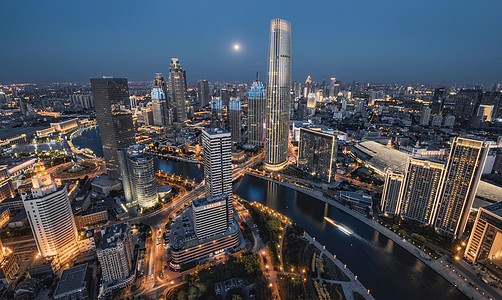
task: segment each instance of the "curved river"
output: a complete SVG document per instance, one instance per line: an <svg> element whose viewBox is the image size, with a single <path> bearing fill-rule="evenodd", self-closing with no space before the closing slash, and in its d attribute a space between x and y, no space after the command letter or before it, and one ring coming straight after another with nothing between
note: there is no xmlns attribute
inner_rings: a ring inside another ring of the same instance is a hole
<svg viewBox="0 0 502 300"><path fill-rule="evenodd" d="M324 245L353 271L376 299L467 299L464 295L431 269L411 254L372 228L349 215L308 195L272 182L246 175L243 179L234 186L234 193L247 200L260 202L291 218ZM174 174L193 179L200 182L203 178L203 165L160 159L155 159L156 168ZM98 129L92 129L82 133L79 137L74 138L74 144L80 147L92 149L97 156L102 156L101 142ZM355 233L348 236L324 220L324 215L348 227Z"/></svg>

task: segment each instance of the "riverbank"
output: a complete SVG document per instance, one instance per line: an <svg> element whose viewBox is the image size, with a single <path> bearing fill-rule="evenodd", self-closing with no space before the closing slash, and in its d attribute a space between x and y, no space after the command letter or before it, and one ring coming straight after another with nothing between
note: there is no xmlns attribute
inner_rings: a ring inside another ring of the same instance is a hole
<svg viewBox="0 0 502 300"><path fill-rule="evenodd" d="M474 298L478 299L482 297L486 299L490 299L489 295L483 295L473 286L469 285L465 277L459 276L457 269L457 272L447 269L438 262L393 232L372 219L369 219L331 199L324 197L322 192L287 182L283 182L253 173L247 173L249 175L279 184L310 196L330 205L335 207L369 226L397 244L428 266L469 298ZM491 295L495 299L500 297L500 295Z"/></svg>
<svg viewBox="0 0 502 300"><path fill-rule="evenodd" d="M327 283L333 283L341 285L345 296L347 300L351 300L354 299L354 292L359 293L364 299L371 300L375 299L371 294L369 290L358 280L356 275L348 269L346 265L344 264L331 253L322 245L312 237L305 231L305 238L318 249L321 251L319 258L320 261L324 255L326 257L330 260L343 272L344 272L351 281L341 281L321 279Z"/></svg>

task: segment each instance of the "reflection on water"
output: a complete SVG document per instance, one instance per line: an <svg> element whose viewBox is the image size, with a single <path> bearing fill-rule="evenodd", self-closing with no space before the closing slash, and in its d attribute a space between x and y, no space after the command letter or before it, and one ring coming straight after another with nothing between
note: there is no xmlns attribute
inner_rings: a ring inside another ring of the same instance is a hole
<svg viewBox="0 0 502 300"><path fill-rule="evenodd" d="M367 288L371 290L374 297L380 299L465 299L464 295L457 290L439 275L401 247L396 245L390 240L370 227L351 216L312 197L307 195L265 180L249 176L245 176L240 184L234 189L234 193L249 201L256 201L264 204L291 218L294 222L303 227L332 253L336 255L354 272ZM349 236L332 226L324 220L324 215L350 228L355 233Z"/></svg>

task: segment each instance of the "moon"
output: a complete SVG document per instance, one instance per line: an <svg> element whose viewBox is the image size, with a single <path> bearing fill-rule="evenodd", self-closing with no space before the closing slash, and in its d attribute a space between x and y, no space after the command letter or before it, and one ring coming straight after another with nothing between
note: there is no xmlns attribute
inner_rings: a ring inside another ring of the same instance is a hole
<svg viewBox="0 0 502 300"><path fill-rule="evenodd" d="M234 43L233 48L235 51L239 51L240 49L240 45L239 44L235 44Z"/></svg>

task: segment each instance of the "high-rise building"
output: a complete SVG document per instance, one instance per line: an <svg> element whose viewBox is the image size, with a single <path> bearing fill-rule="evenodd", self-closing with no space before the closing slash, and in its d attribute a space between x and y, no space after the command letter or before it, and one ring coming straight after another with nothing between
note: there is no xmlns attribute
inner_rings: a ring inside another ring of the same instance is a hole
<svg viewBox="0 0 502 300"><path fill-rule="evenodd" d="M429 125L431 117L431 108L430 108L427 106L425 106L422 111L420 117L420 125L425 126Z"/></svg>
<svg viewBox="0 0 502 300"><path fill-rule="evenodd" d="M168 107L167 96L167 86L162 74L163 73L156 73L154 81L153 88L151 94L152 103L153 121L155 126L161 126L166 130L170 123Z"/></svg>
<svg viewBox="0 0 502 300"><path fill-rule="evenodd" d="M172 107L173 115L173 122L178 123L184 123L187 119L187 92L186 73L181 67L179 60L176 58L172 58L171 61L169 75L169 89L170 103Z"/></svg>
<svg viewBox="0 0 502 300"><path fill-rule="evenodd" d="M405 172L405 177L401 194L401 200L400 215L406 219L415 220L423 224L431 224L433 220L433 211L439 191L441 181L445 167L443 163L437 163L425 160L415 159L410 159Z"/></svg>
<svg viewBox="0 0 502 300"><path fill-rule="evenodd" d="M453 140L444 176L435 211L435 217L434 226L443 234L460 237L463 233L476 193L489 148L489 143L483 141L458 137Z"/></svg>
<svg viewBox="0 0 502 300"><path fill-rule="evenodd" d="M96 110L96 117L100 132L103 149L104 158L106 163L108 177L113 180L118 179L120 175L120 170L118 160L117 150L135 143L135 133L130 106L128 84L126 78L102 77L104 78L91 78L91 84L93 97Z"/></svg>
<svg viewBox="0 0 502 300"><path fill-rule="evenodd" d="M226 209L228 200L229 202L228 196L224 195L212 196L193 200L192 205L192 209L194 222L195 232L198 238L202 240L212 236L224 233L227 229L231 220L231 214L233 212Z"/></svg>
<svg viewBox="0 0 502 300"><path fill-rule="evenodd" d="M389 214L394 215L398 215L400 210L401 190L403 183L404 179L404 175L390 171L387 171L386 174L384 186L382 194L381 208L383 212Z"/></svg>
<svg viewBox="0 0 502 300"><path fill-rule="evenodd" d="M3 246L2 242L0 240L0 282L3 282L4 285L16 279L16 275L20 270L19 264L18 264L15 256L12 250Z"/></svg>
<svg viewBox="0 0 502 300"><path fill-rule="evenodd" d="M265 128L266 120L265 116L266 108L266 90L262 82L259 81L258 72L257 77L253 83L248 93L248 143L256 146L263 147L265 143Z"/></svg>
<svg viewBox="0 0 502 300"><path fill-rule="evenodd" d="M77 256L79 252L77 239L78 235L67 192L66 186L59 187L51 181L50 174L42 177L32 179L33 187L30 194L22 193L23 204L40 254L45 258L53 258L52 265L56 270L68 263Z"/></svg>
<svg viewBox="0 0 502 300"><path fill-rule="evenodd" d="M492 105L479 105L477 113L477 116L480 117L482 122L491 122L492 120L492 114L494 110L494 106Z"/></svg>
<svg viewBox="0 0 502 300"><path fill-rule="evenodd" d="M336 170L337 144L337 136L314 129L304 128L300 128L299 135L298 157L297 166L304 171L327 182L331 182L334 178Z"/></svg>
<svg viewBox="0 0 502 300"><path fill-rule="evenodd" d="M221 127L221 128L225 127L224 124L224 117L223 104L221 98L222 97L212 97L211 105L212 121L212 127Z"/></svg>
<svg viewBox="0 0 502 300"><path fill-rule="evenodd" d="M231 134L232 142L237 143L241 142L241 130L242 124L241 107L241 103L240 98L231 97L229 102L228 111L229 128Z"/></svg>
<svg viewBox="0 0 502 300"><path fill-rule="evenodd" d="M202 131L202 138L204 162L204 174L206 195L211 196L226 195L230 197L232 194L232 178L231 155L231 146L232 148L231 134L227 130L220 128L207 128Z"/></svg>
<svg viewBox="0 0 502 300"><path fill-rule="evenodd" d="M131 207L132 206L138 205L142 208L148 208L154 206L157 202L158 198L157 193L157 186L155 178L155 174L154 161L152 156L145 152L145 147L142 145L132 145L120 150L119 151L119 157L122 173L122 180L127 206Z"/></svg>
<svg viewBox="0 0 502 300"><path fill-rule="evenodd" d="M465 250L465 258L469 261L474 263L475 262L488 260L500 257L502 253L502 203L499 202L488 206L479 208L473 228Z"/></svg>
<svg viewBox="0 0 502 300"><path fill-rule="evenodd" d="M4 201L6 199L13 198L15 194L13 189L11 176L9 175L6 164L5 166L0 166L0 202Z"/></svg>
<svg viewBox="0 0 502 300"><path fill-rule="evenodd" d="M133 248L130 233L129 225L127 222L108 226L101 228L101 240L96 249L97 256L101 266L102 272L102 277L104 282L122 279L129 277L133 266L132 262L133 258Z"/></svg>
<svg viewBox="0 0 502 300"><path fill-rule="evenodd" d="M200 107L204 107L210 104L210 100L211 100L210 96L209 85L208 81L204 79L205 80L199 80L198 83L198 99Z"/></svg>
<svg viewBox="0 0 502 300"><path fill-rule="evenodd" d="M275 19L271 21L268 60L267 85L266 133L265 138L265 158L264 167L269 170L279 170L285 167L287 162L289 135L290 102L291 80L291 26L289 22L281 19Z"/></svg>

